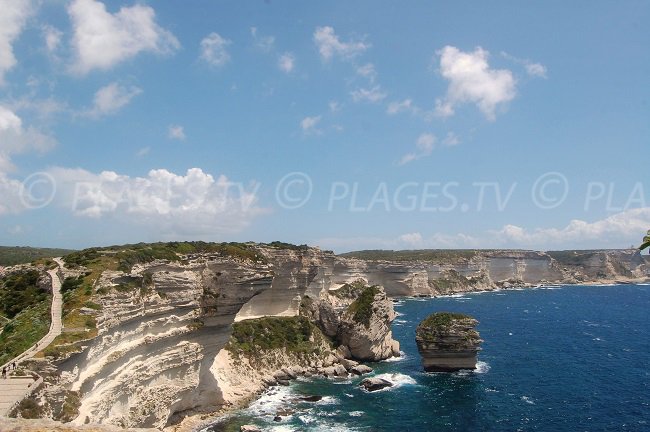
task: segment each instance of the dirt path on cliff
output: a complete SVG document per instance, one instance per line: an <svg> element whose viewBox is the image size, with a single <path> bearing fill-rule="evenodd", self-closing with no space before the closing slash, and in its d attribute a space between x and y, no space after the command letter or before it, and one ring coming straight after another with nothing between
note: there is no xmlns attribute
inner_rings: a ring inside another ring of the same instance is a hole
<svg viewBox="0 0 650 432"><path fill-rule="evenodd" d="M23 361L31 358L37 353L49 345L62 331L62 303L61 282L58 272L64 265L61 258L53 258L57 264L57 268L48 271L51 281L52 288L51 323L48 333L33 346L2 366L8 370L10 365L14 363L19 364ZM41 380L30 377L19 377L11 376L10 371L6 379L0 378L0 416L6 416L15 403L19 401L28 394L35 382Z"/></svg>

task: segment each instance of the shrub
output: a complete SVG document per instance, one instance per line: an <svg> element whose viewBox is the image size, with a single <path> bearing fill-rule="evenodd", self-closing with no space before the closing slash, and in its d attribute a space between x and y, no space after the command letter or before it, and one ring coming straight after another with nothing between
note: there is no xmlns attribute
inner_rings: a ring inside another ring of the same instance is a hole
<svg viewBox="0 0 650 432"><path fill-rule="evenodd" d="M348 308L347 312L352 314L353 320L358 323L362 323L368 329L370 325L370 318L372 317L373 309L374 296L379 293L379 288L376 286L369 286L364 288L360 295Z"/></svg>

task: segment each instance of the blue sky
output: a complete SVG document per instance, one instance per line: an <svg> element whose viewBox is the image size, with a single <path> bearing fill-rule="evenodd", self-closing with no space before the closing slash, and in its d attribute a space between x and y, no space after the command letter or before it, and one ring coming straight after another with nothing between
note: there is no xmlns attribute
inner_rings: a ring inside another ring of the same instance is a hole
<svg viewBox="0 0 650 432"><path fill-rule="evenodd" d="M0 244L73 247L178 239L302 242L340 251L367 249L510 247L539 249L627 247L638 242L650 224L650 186L647 181L650 98L649 4L645 1L507 2L242 2L234 1L150 2L81 0L63 1L0 0Z"/></svg>

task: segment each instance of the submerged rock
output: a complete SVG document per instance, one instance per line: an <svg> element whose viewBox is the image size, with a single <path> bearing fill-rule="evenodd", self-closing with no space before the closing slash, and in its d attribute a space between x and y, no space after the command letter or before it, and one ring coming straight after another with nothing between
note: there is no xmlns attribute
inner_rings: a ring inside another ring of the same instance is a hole
<svg viewBox="0 0 650 432"><path fill-rule="evenodd" d="M439 312L430 315L418 325L416 332L416 343L421 356L424 369L431 372L451 372L463 369L476 369L477 353L480 349L481 340L479 334L474 328L478 324L477 320L470 316L457 313Z"/></svg>
<svg viewBox="0 0 650 432"><path fill-rule="evenodd" d="M391 382L381 378L373 377L375 378L366 378L358 385L364 388L369 392L377 391L387 387L391 387L394 385Z"/></svg>
<svg viewBox="0 0 650 432"><path fill-rule="evenodd" d="M261 432L261 429L256 426L252 425L242 425L240 428L240 432Z"/></svg>

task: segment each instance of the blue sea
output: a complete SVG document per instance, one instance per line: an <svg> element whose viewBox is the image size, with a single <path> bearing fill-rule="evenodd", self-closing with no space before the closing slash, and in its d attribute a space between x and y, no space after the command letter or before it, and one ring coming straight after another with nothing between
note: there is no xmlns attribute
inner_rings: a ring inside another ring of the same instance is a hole
<svg viewBox="0 0 650 432"><path fill-rule="evenodd" d="M398 300L394 307L400 314L393 324L394 338L400 341L403 357L399 360L370 364L375 370L374 375L384 376L397 384L392 388L373 393L364 392L357 386L361 379L300 379L288 387L272 388L249 407L221 420L209 429L216 431L238 430L241 424L257 424L262 430L277 431L650 431L650 286L636 285L570 286L467 294L443 298ZM436 311L464 312L481 321L477 328L483 340L477 372L425 373L422 369L414 338L416 325L429 314ZM324 397L318 402L297 402L298 395L318 395ZM281 422L273 422L276 410L291 409Z"/></svg>

